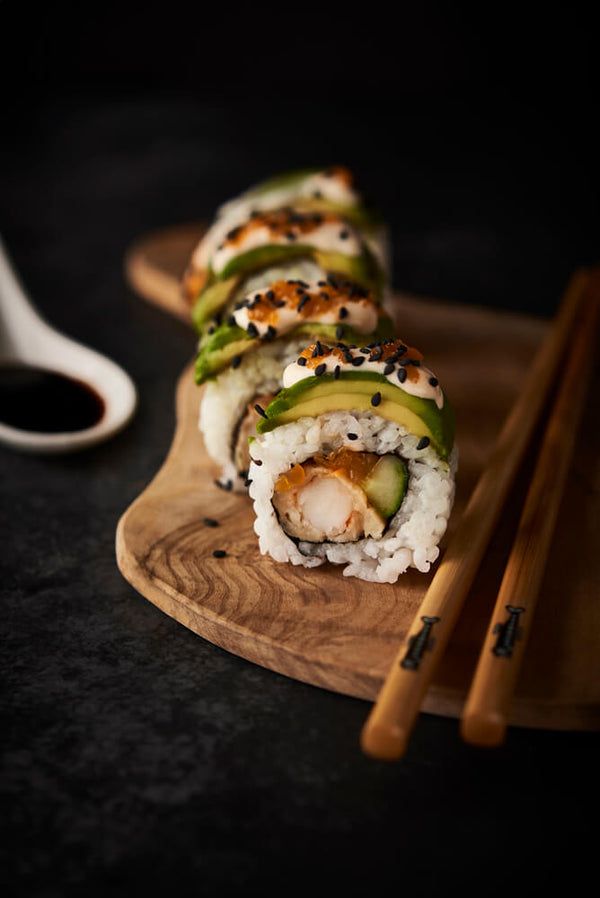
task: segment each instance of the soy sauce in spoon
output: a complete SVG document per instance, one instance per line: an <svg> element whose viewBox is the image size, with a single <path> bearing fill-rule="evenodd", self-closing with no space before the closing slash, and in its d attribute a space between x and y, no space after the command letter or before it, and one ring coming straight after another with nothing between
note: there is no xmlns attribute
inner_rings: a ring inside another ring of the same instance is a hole
<svg viewBox="0 0 600 898"><path fill-rule="evenodd" d="M97 424L104 415L105 407L104 401L93 388L84 382L47 369L24 365L0 365L0 422L19 429L41 433L64 433L84 430Z"/></svg>

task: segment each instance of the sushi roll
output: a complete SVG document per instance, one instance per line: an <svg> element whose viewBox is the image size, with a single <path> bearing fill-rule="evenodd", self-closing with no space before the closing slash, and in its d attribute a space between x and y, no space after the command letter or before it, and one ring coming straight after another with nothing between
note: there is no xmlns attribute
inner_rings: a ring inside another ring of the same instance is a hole
<svg viewBox="0 0 600 898"><path fill-rule="evenodd" d="M196 382L205 386L200 406L200 427L208 454L221 469L217 484L226 489L244 491L250 460L248 447L250 438L256 435L256 426L263 408L268 405L281 386L284 367L297 358L308 340L360 342L367 338L380 339L392 333L393 324L368 291L354 283L330 276L313 282L293 279L275 281L265 290L255 291L238 302L226 322L216 328L202 340L196 363Z"/></svg>
<svg viewBox="0 0 600 898"><path fill-rule="evenodd" d="M370 248L382 268L387 271L389 257L387 231L375 214L367 209L355 189L350 171L342 166L336 166L325 169L309 169L281 174L251 188L240 196L226 203L218 209L215 221L194 251L184 279L184 293L189 302L193 305L209 278L211 261L216 250L230 232L258 213L271 211L291 206L299 211L336 213L355 226L361 229Z"/></svg>
<svg viewBox="0 0 600 898"><path fill-rule="evenodd" d="M204 285L193 307L192 316L195 326L201 334L218 324L233 311L236 303L253 291L267 288L275 281L282 279L319 280L330 274L349 279L380 297L383 285L383 272L368 247L360 231L335 212L306 212L287 207L273 211L255 213L238 226L230 230L211 255Z"/></svg>
<svg viewBox="0 0 600 898"><path fill-rule="evenodd" d="M328 561L345 565L343 574L371 581L394 583L410 566L426 573L437 558L453 502L457 451L454 445L454 416L436 376L424 366L422 354L398 339L388 338L365 345L311 343L283 372L283 391L264 409L250 448L250 495L253 500L260 551L277 561L312 567Z"/></svg>

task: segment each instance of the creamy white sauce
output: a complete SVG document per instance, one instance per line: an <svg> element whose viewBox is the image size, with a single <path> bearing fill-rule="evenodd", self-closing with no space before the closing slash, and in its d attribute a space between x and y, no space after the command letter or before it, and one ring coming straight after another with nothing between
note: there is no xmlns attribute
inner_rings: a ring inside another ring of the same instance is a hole
<svg viewBox="0 0 600 898"><path fill-rule="evenodd" d="M359 199L357 194L341 177L334 175L328 177L322 172L318 172L294 184L263 193L256 193L252 190L222 205L217 212L217 218L195 250L192 257L192 266L202 269L207 268L214 251L223 241L229 231L247 221L252 211L267 212L293 204L295 200L312 198L315 192L320 192L323 200L346 206L358 205Z"/></svg>
<svg viewBox="0 0 600 898"><path fill-rule="evenodd" d="M276 328L278 335L285 334L300 324L308 321L323 324L342 324L350 327L361 334L370 334L376 329L379 317L377 306L371 301L364 299L352 299L348 297L341 300L337 298L329 300L332 309L324 309L315 315L307 315L297 311L297 306L286 306L274 309L269 321L261 321L253 319L247 306L236 310L232 313L237 325L246 330L251 321L257 329L259 336L264 336L267 332L270 324ZM306 293L319 292L318 284L309 284L306 289ZM348 314L342 320L339 316L339 310L341 306L345 307ZM251 301L260 293L246 297Z"/></svg>
<svg viewBox="0 0 600 898"><path fill-rule="evenodd" d="M296 245L308 245L317 250L355 256L361 252L361 242L356 232L340 219L333 222L326 221L304 234L291 223L288 230L296 235L296 239L291 241L282 233L274 233L268 226L257 226L249 229L242 237L234 242L228 241L220 245L215 251L211 261L213 271L217 275L221 273L231 260L241 254L266 245L283 245L292 247ZM345 238L340 237L343 232Z"/></svg>
<svg viewBox="0 0 600 898"><path fill-rule="evenodd" d="M421 366L412 368L417 371L418 377L414 382L407 377L404 383L400 383L397 377L398 367L404 367L395 362L394 372L388 375L384 375L385 361L369 361L367 356L356 349L350 351L354 357L361 357L366 360L358 367L339 359L336 354L330 354L319 359L319 364L326 364L326 373L333 373L338 364L342 372L374 372L383 376L394 386L410 394L420 398L433 400L439 409L443 408L444 400L443 392L439 384L435 386L430 384L429 379L434 376L430 369ZM307 365L303 366L294 361L284 369L282 381L284 388L288 388L304 379L315 376L314 369Z"/></svg>

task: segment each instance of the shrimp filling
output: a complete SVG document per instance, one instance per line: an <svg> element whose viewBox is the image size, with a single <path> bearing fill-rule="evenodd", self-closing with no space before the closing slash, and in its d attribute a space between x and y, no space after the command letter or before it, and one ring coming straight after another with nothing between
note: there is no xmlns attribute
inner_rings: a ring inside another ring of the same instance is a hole
<svg viewBox="0 0 600 898"><path fill-rule="evenodd" d="M386 526L386 519L372 506L362 486L381 457L373 453L355 452L343 449L328 456L317 456L301 465L297 464L279 478L275 486L273 504L283 528L289 536L306 542L351 542L366 537L381 538Z"/></svg>

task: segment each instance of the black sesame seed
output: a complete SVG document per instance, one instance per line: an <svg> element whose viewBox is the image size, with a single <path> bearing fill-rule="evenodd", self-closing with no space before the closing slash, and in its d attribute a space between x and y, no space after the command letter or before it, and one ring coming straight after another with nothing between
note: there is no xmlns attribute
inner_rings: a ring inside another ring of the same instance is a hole
<svg viewBox="0 0 600 898"><path fill-rule="evenodd" d="M291 231L285 232L285 236L288 241L294 241L297 239L295 234Z"/></svg>
<svg viewBox="0 0 600 898"><path fill-rule="evenodd" d="M400 383L404 383L406 381L407 375L406 369L404 367L400 367L397 373L397 377Z"/></svg>
<svg viewBox="0 0 600 898"><path fill-rule="evenodd" d="M433 376L429 377L429 384L434 387L438 387L439 382L437 378Z"/></svg>
<svg viewBox="0 0 600 898"><path fill-rule="evenodd" d="M249 487L252 483L253 482L251 478L246 478L244 481L244 485L245 487Z"/></svg>
<svg viewBox="0 0 600 898"><path fill-rule="evenodd" d="M347 433L347 438L352 441L354 441L358 439L358 434L354 433Z"/></svg>
<svg viewBox="0 0 600 898"><path fill-rule="evenodd" d="M354 367L358 367L364 363L365 359L363 356L358 356L356 357L352 357L352 361L351 363Z"/></svg>
<svg viewBox="0 0 600 898"><path fill-rule="evenodd" d="M302 367L306 366L307 362L306 358L302 356L300 356L297 361L297 364Z"/></svg>
<svg viewBox="0 0 600 898"><path fill-rule="evenodd" d="M261 416L266 419L268 418L267 414L266 413L262 407L257 403L254 406L255 411Z"/></svg>
<svg viewBox="0 0 600 898"><path fill-rule="evenodd" d="M211 528L215 528L219 526L220 526L218 521L212 518L206 517L203 520L204 525Z"/></svg>
<svg viewBox="0 0 600 898"><path fill-rule="evenodd" d="M395 368L395 364L393 362L389 361L388 361L385 366L383 372L383 374L387 376L393 372Z"/></svg>
<svg viewBox="0 0 600 898"><path fill-rule="evenodd" d="M336 328L335 334L337 339L339 340L344 336L344 332L345 330L343 325L338 325Z"/></svg>
<svg viewBox="0 0 600 898"><path fill-rule="evenodd" d="M316 367L314 372L316 376L320 376L324 374L327 369L327 367L325 363L321 363Z"/></svg>
<svg viewBox="0 0 600 898"><path fill-rule="evenodd" d="M321 280L317 282L317 283L319 287L323 287L327 286L327 282L322 280Z"/></svg>
<svg viewBox="0 0 600 898"><path fill-rule="evenodd" d="M364 354L369 355L370 353L370 348L365 346L360 348L360 352Z"/></svg>
<svg viewBox="0 0 600 898"><path fill-rule="evenodd" d="M276 337L277 333L277 332L276 328L271 325L268 325L267 330L265 335L265 339L270 340L274 339Z"/></svg>
<svg viewBox="0 0 600 898"><path fill-rule="evenodd" d="M310 285L306 282L302 280L298 279L297 282L298 284L306 289L308 289Z"/></svg>
<svg viewBox="0 0 600 898"><path fill-rule="evenodd" d="M415 367L420 367L421 363L419 360L415 359L408 359L406 363L406 364L411 365Z"/></svg>
<svg viewBox="0 0 600 898"><path fill-rule="evenodd" d="M335 380L339 379L340 373L340 367L338 364L334 369L334 378Z"/></svg>
<svg viewBox="0 0 600 898"><path fill-rule="evenodd" d="M233 484L232 480L228 480L224 482L215 479L214 483L218 488L228 492L232 490Z"/></svg>
<svg viewBox="0 0 600 898"><path fill-rule="evenodd" d="M253 322L250 322L247 327L246 331L249 336L254 337L258 336L258 330L256 326Z"/></svg>
<svg viewBox="0 0 600 898"><path fill-rule="evenodd" d="M256 293L253 299L254 304L261 302L263 297L261 293Z"/></svg>
<svg viewBox="0 0 600 898"><path fill-rule="evenodd" d="M226 236L228 240L234 240L240 233L242 229L241 226L239 226L232 229L228 232Z"/></svg>
<svg viewBox="0 0 600 898"><path fill-rule="evenodd" d="M321 298L326 301L327 301L331 299L331 295L330 294L323 291L322 290L319 294L320 298Z"/></svg>
<svg viewBox="0 0 600 898"><path fill-rule="evenodd" d="M273 302L275 299L275 294L273 290L269 290L265 293L266 297L269 302Z"/></svg>
<svg viewBox="0 0 600 898"><path fill-rule="evenodd" d="M227 557L227 552L221 549L217 549L212 552L213 557L220 559L223 558Z"/></svg>
<svg viewBox="0 0 600 898"><path fill-rule="evenodd" d="M429 446L430 442L430 440L427 436L423 436L419 441L417 444L416 449L420 450L424 449Z"/></svg>
<svg viewBox="0 0 600 898"><path fill-rule="evenodd" d="M207 332L210 336L211 335L215 332L216 328L215 325L210 325L207 330Z"/></svg>
<svg viewBox="0 0 600 898"><path fill-rule="evenodd" d="M236 320L234 315L229 315L231 316L228 316L227 322L229 326L235 326L236 324Z"/></svg>
<svg viewBox="0 0 600 898"><path fill-rule="evenodd" d="M348 230L344 229L345 230L340 231L339 236L341 240L346 240L350 236Z"/></svg>
<svg viewBox="0 0 600 898"><path fill-rule="evenodd" d="M316 199L322 199L322 192L319 190L314 190L312 196Z"/></svg>
<svg viewBox="0 0 600 898"><path fill-rule="evenodd" d="M378 348L374 349L369 359L369 361L380 361L383 353L383 349L380 347L376 347Z"/></svg>
<svg viewBox="0 0 600 898"><path fill-rule="evenodd" d="M301 286L296 289L296 291L297 295L302 296L304 295L305 291L305 289Z"/></svg>
<svg viewBox="0 0 600 898"><path fill-rule="evenodd" d="M381 394L380 392L376 392L371 398L371 405L376 407L380 405L381 401Z"/></svg>
<svg viewBox="0 0 600 898"><path fill-rule="evenodd" d="M260 467L263 463L262 464L262 460L258 459L254 459L256 460L253 460L255 465Z"/></svg>
<svg viewBox="0 0 600 898"><path fill-rule="evenodd" d="M338 312L338 315L339 319L344 319L348 317L348 310L345 306L341 306Z"/></svg>
<svg viewBox="0 0 600 898"><path fill-rule="evenodd" d="M310 299L310 297L308 294L304 294L297 306L297 310L299 313Z"/></svg>
<svg viewBox="0 0 600 898"><path fill-rule="evenodd" d="M237 355L232 358L231 365L232 369L236 369L240 366L242 359L241 355Z"/></svg>

